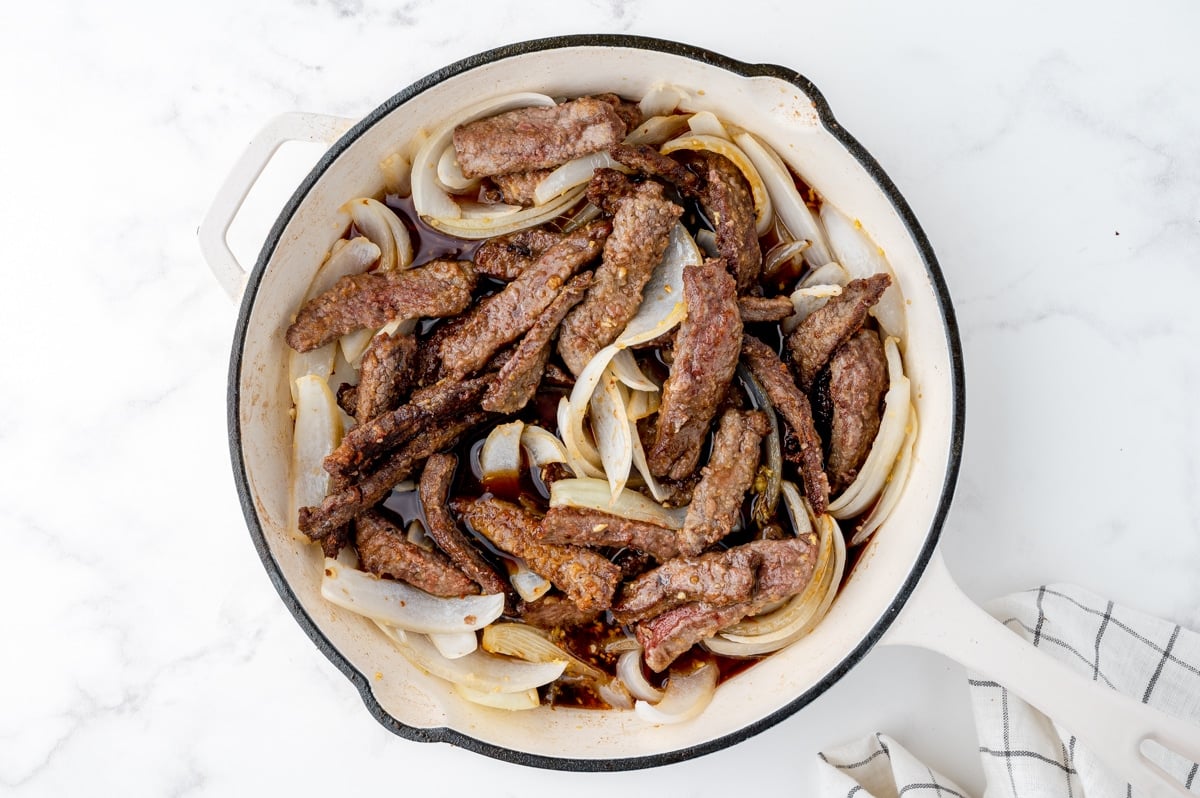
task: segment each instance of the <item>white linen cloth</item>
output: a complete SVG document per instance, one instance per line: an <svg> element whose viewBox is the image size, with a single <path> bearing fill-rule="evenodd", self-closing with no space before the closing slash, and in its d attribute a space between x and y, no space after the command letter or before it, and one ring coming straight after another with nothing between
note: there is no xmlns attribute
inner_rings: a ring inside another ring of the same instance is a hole
<svg viewBox="0 0 1200 798"><path fill-rule="evenodd" d="M1170 714L1200 725L1200 634L1122 606L1072 585L1048 585L991 602L987 610L1014 632L1082 674ZM1138 792L1112 773L1070 733L995 682L968 675L982 762L987 781L985 798L1130 798ZM844 798L898 798L903 795L971 798L964 790L920 762L892 738L880 733L820 754L820 795ZM1148 751L1146 755L1191 790L1200 794L1200 765L1164 749Z"/></svg>

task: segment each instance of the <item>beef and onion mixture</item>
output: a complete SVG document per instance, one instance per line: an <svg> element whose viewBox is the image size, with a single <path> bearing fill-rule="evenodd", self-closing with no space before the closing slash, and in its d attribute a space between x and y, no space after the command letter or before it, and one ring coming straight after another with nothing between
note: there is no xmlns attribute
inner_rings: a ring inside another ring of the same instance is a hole
<svg viewBox="0 0 1200 798"><path fill-rule="evenodd" d="M682 94L664 86L639 102L609 94L557 100L537 94L509 95L465 110L407 153L402 150L382 163L388 191L346 202L347 231L332 249L285 334L296 417L292 471L295 531L325 550L324 598L372 620L420 670L447 681L467 701L513 710L552 705L633 709L656 724L684 720L703 710L720 681L809 633L829 610L855 552L889 515L905 482L918 427L903 366L904 304L891 269L865 230L790 170L766 142L728 120L679 107Z"/></svg>

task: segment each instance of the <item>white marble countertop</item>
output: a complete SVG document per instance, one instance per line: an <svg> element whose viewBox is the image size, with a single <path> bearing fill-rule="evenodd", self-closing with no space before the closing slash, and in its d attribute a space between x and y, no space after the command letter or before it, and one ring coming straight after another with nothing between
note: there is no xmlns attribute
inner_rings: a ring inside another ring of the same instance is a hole
<svg viewBox="0 0 1200 798"><path fill-rule="evenodd" d="M1193 628L1200 627L1200 429L1195 412L1200 384L1200 60L1195 45L1200 6L1180 0L1101 10L1091 3L972 6L956 2L825 4L741 0L737 3L509 2L476 3L332 1L85 4L61 0L8 7L0 13L0 89L8 110L0 134L5 290L0 293L0 323L13 346L8 390L0 394L0 534L9 562L0 585L0 794L39 795L456 794L612 796L616 791L686 795L803 794L813 786L817 750L883 730L978 795L983 787L964 675L960 667L923 650L879 649L801 713L731 749L670 767L628 773L576 774L529 770L452 748L399 740L370 719L352 685L317 651L280 602L251 546L231 477L225 423L225 381L235 310L202 262L194 232L220 182L257 128L277 113L300 109L359 117L412 81L453 60L511 41L572 32L629 32L687 41L743 60L788 64L816 82L843 123L881 162L912 205L935 248L955 300L967 362L967 449L943 547L950 569L977 601L1049 581L1069 581ZM235 230L235 249L251 260L275 212L316 154L303 148L282 157Z"/></svg>

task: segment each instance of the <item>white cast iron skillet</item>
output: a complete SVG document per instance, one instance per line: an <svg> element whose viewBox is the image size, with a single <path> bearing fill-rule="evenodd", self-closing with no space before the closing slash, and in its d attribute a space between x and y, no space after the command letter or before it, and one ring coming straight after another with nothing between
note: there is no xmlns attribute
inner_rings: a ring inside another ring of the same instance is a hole
<svg viewBox="0 0 1200 798"><path fill-rule="evenodd" d="M447 742L500 759L548 768L579 770L635 769L679 761L742 741L802 708L836 681L877 643L917 645L940 651L974 671L998 680L1069 729L1140 789L1186 792L1142 755L1141 742L1151 738L1193 759L1200 759L1198 731L1076 675L1016 637L965 597L949 576L936 546L957 477L964 424L963 371L957 329L948 293L930 246L906 202L874 159L838 124L818 90L802 76L782 67L741 63L695 47L629 36L577 36L535 41L493 50L449 66L400 92L359 122L301 113L278 117L254 140L225 183L200 231L201 245L220 283L241 303L229 375L229 430L234 472L252 539L282 599L317 646L354 683L375 719L408 740ZM496 95L526 90L564 97L611 91L636 99L662 81L688 90L687 110L711 110L762 136L827 199L860 220L887 253L909 305L906 362L921 423L913 470L899 506L859 560L828 615L810 636L721 685L710 707L696 720L677 726L652 727L631 712L546 709L512 713L464 703L447 685L416 671L367 620L324 603L318 592L322 570L319 548L292 540L286 528L291 421L283 333L325 254L349 223L336 209L348 199L382 192L380 160L454 109ZM225 234L245 195L280 144L292 139L333 143L281 212L248 275L229 251Z"/></svg>

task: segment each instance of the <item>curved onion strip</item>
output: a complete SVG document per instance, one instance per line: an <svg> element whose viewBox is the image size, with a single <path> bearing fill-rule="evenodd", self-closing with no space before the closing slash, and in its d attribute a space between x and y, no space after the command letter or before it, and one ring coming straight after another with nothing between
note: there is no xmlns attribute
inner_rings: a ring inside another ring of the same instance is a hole
<svg viewBox="0 0 1200 798"><path fill-rule="evenodd" d="M865 278L881 272L889 274L893 281L870 311L886 335L904 339L906 334L906 316L904 303L896 277L883 252L869 237L858 221L853 221L829 203L823 203L820 212L820 218L826 232L833 255L854 278Z"/></svg>
<svg viewBox="0 0 1200 798"><path fill-rule="evenodd" d="M438 160L436 168L437 179L440 186L446 191L460 194L472 191L477 188L480 182L478 178L467 178L463 173L458 163L456 151L452 142L446 146Z"/></svg>
<svg viewBox="0 0 1200 798"><path fill-rule="evenodd" d="M794 308L794 314L783 320L781 327L785 333L790 333L806 318L825 304L832 292L827 290L819 292L814 296L813 289L831 286L844 287L850 280L849 274L836 262L832 261L815 269L802 279L791 296ZM820 296L824 292L827 296Z"/></svg>
<svg viewBox="0 0 1200 798"><path fill-rule="evenodd" d="M556 168L538 183L534 191L534 205L542 205L570 189L583 183L590 181L595 170L601 168L612 168L628 171L627 167L617 162L606 152L602 151L573 159Z"/></svg>
<svg viewBox="0 0 1200 798"><path fill-rule="evenodd" d="M829 513L836 518L850 518L865 512L879 495L891 471L908 430L908 421L911 408L911 383L904 374L896 337L888 337L884 342L884 349L887 360L890 385L884 399L884 410L879 431L869 453L853 483L829 504Z"/></svg>
<svg viewBox="0 0 1200 798"><path fill-rule="evenodd" d="M558 408L557 419L559 430L567 455L567 464L577 476L596 478L604 478L604 473L600 465L599 454L580 426L577 433L572 414L572 407L568 397L561 397Z"/></svg>
<svg viewBox="0 0 1200 798"><path fill-rule="evenodd" d="M411 159L405 154L397 151L380 161L379 167L384 177L384 187L386 193L407 196L411 194Z"/></svg>
<svg viewBox="0 0 1200 798"><path fill-rule="evenodd" d="M696 232L695 240L708 258L715 258L722 257L717 246L715 231L705 229L701 229Z"/></svg>
<svg viewBox="0 0 1200 798"><path fill-rule="evenodd" d="M662 502L671 494L668 490L664 488L650 470L637 428L635 419L630 415L629 422L633 463L655 501ZM649 396L649 394L642 392L634 392L644 396Z"/></svg>
<svg viewBox="0 0 1200 798"><path fill-rule="evenodd" d="M399 581L381 579L358 570L344 568L334 559L326 558L321 587L322 596L335 605L392 626L408 631L424 633L455 633L483 628L501 615L504 605L503 593L449 599L436 597Z"/></svg>
<svg viewBox="0 0 1200 798"><path fill-rule="evenodd" d="M462 223L473 222L481 222L489 224L495 224L497 219L503 220L521 211L523 206L504 203L460 202L461 217Z"/></svg>
<svg viewBox="0 0 1200 798"><path fill-rule="evenodd" d="M547 222L561 215L577 203L585 194L587 185L580 185L548 203L505 213L501 213L493 209L516 207L504 205L478 205L480 216L470 216L460 208L458 216L449 218L431 216L423 217L430 226L448 234L467 239L482 239L510 233ZM473 214L476 206L472 206ZM488 212L489 207L494 210Z"/></svg>
<svg viewBox="0 0 1200 798"><path fill-rule="evenodd" d="M540 467L554 463L568 463L567 451L563 443L549 431L541 427L530 424L525 425L520 435L520 443L528 455L531 463L534 467Z"/></svg>
<svg viewBox="0 0 1200 798"><path fill-rule="evenodd" d="M580 659L551 641L541 630L526 624L505 622L490 625L484 631L481 646L487 652L506 655L530 662L566 662L565 673L590 679L598 682L607 681L610 677L604 672Z"/></svg>
<svg viewBox="0 0 1200 798"><path fill-rule="evenodd" d="M604 212L597 206L589 202L580 209L567 221L562 225L562 231L565 235L602 216Z"/></svg>
<svg viewBox="0 0 1200 798"><path fill-rule="evenodd" d="M323 459L339 445L343 432L343 426L336 401L325 379L317 375L305 375L295 381L297 399L290 471L289 526L294 535L306 541L308 537L299 531L295 521L301 507L319 505L327 495L329 486L329 475L323 468Z"/></svg>
<svg viewBox="0 0 1200 798"><path fill-rule="evenodd" d="M638 700L654 704L662 700L665 691L653 686L646 678L642 668L642 650L640 646L635 649L623 652L618 659L616 670L617 677L626 687L631 695Z"/></svg>
<svg viewBox="0 0 1200 798"><path fill-rule="evenodd" d="M536 687L525 691L510 693L501 693L478 690L458 683L453 683L453 688L458 695L471 703L492 708L513 711L520 711L538 708L540 704L540 698Z"/></svg>
<svg viewBox="0 0 1200 798"><path fill-rule="evenodd" d="M327 258L310 285L305 297L309 299L327 291L342 277L367 271L370 266L381 259L381 248L365 236L359 236L349 240L341 239L334 243Z"/></svg>
<svg viewBox="0 0 1200 798"><path fill-rule="evenodd" d="M639 367L631 351L627 349L619 350L613 357L610 366L614 376L622 383L629 388L637 391L648 392L656 392L660 390L660 386L644 374Z"/></svg>
<svg viewBox="0 0 1200 798"><path fill-rule="evenodd" d="M649 117L670 114L678 107L684 96L683 91L678 87L668 84L657 84L649 89L643 96L639 103L639 109L645 117Z"/></svg>
<svg viewBox="0 0 1200 798"><path fill-rule="evenodd" d="M776 214L781 218L792 238L809 240L812 244L804 251L804 259L813 269L832 260L824 235L816 219L798 192L790 172L778 155L750 133L743 132L735 136L735 140L757 169L773 200Z"/></svg>
<svg viewBox="0 0 1200 798"><path fill-rule="evenodd" d="M521 441L524 425L522 421L519 420L495 426L489 433L480 451L479 460L482 481L486 482L498 478L514 478L519 474L521 465Z"/></svg>
<svg viewBox="0 0 1200 798"><path fill-rule="evenodd" d="M726 157L743 173L749 185L754 202L756 215L756 231L761 237L772 227L774 214L772 194L754 162L742 148L727 139L715 136L694 134L670 140L661 147L661 153L666 154L679 150L692 150L712 152ZM810 237L797 234L796 237Z"/></svg>
<svg viewBox="0 0 1200 798"><path fill-rule="evenodd" d="M672 671L668 679L663 697L656 705L639 700L635 705L635 711L640 718L653 724L668 724L684 722L697 716L708 706L714 694L719 670L714 662L707 661L690 673L684 674Z"/></svg>
<svg viewBox="0 0 1200 798"><path fill-rule="evenodd" d="M529 569L527 565L522 561L515 562L506 560L510 569L509 581L523 600L531 602L540 598L548 592L552 585L548 580Z"/></svg>
<svg viewBox="0 0 1200 798"><path fill-rule="evenodd" d="M708 111L702 111L692 115L688 121L688 126L695 135L708 135L730 140L730 135L720 120L712 113Z"/></svg>
<svg viewBox="0 0 1200 798"><path fill-rule="evenodd" d="M630 145L648 145L657 147L679 134L687 125L689 116L681 114L651 116L625 138L624 143Z"/></svg>
<svg viewBox="0 0 1200 798"><path fill-rule="evenodd" d="M915 408L910 408L908 429L899 459L893 468L878 501L862 524L852 537L849 545L856 546L867 541L893 511L901 496L912 465L914 448L919 426Z"/></svg>
<svg viewBox="0 0 1200 798"><path fill-rule="evenodd" d="M606 477L609 483L612 497L617 497L625 487L633 460L633 450L632 439L626 407L626 398L620 383L609 368L605 372L597 389L592 395L589 402L591 425Z"/></svg>
<svg viewBox="0 0 1200 798"><path fill-rule="evenodd" d="M749 370L739 362L736 373L753 400L755 408L764 412L768 419L770 430L764 441L767 448L765 471L765 484L754 500L752 508L753 519L761 526L767 524L776 511L782 485L782 475L783 467L780 430L778 420L772 404L761 385Z"/></svg>
<svg viewBox="0 0 1200 798"><path fill-rule="evenodd" d="M448 659L457 659L468 655L478 648L478 639L475 631L463 631L465 632L430 634L428 638L440 654Z"/></svg>
<svg viewBox="0 0 1200 798"><path fill-rule="evenodd" d="M533 106L554 106L554 100L546 95L534 93L517 93L490 99L472 106L451 118L434 130L417 151L412 162L411 182L413 204L417 213L428 220L434 218L445 220L458 218L461 214L460 206L437 184L437 170L438 162L447 146L452 146L453 131L459 125L515 109Z"/></svg>
<svg viewBox="0 0 1200 798"><path fill-rule="evenodd" d="M338 343L344 357L355 369L359 368L362 356L375 334L375 330L368 328L363 328L343 335L338 339Z"/></svg>
<svg viewBox="0 0 1200 798"><path fill-rule="evenodd" d="M408 242L409 261L411 258L411 243L407 234L395 213L384 204L372 198L360 197L344 203L339 210L348 214L355 227L368 239L379 247L381 254L379 260L379 270L390 271L400 267L399 249L395 231L397 226L402 231L403 239L401 243ZM395 219L395 226L390 219Z"/></svg>
<svg viewBox="0 0 1200 798"><path fill-rule="evenodd" d="M434 545L431 538L429 538L420 519L414 518L408 526L406 530L406 539L413 544L429 550L433 550Z"/></svg>
<svg viewBox="0 0 1200 798"><path fill-rule="evenodd" d="M762 271L763 279L767 280L774 276L781 266L806 250L812 243L806 239L787 241L775 245L764 255Z"/></svg>
<svg viewBox="0 0 1200 798"><path fill-rule="evenodd" d="M288 348L288 376L293 405L299 405L299 399L296 382L299 378L310 375L316 376L323 381L327 381L333 371L337 347L336 342L332 342L304 353Z"/></svg>
<svg viewBox="0 0 1200 798"><path fill-rule="evenodd" d="M545 685L560 677L566 666L566 661L534 663L492 655L480 650L460 658L451 660L441 656L426 636L418 634L408 634L380 622L379 627L393 642L402 655L419 669L450 682L483 692L498 693L519 693Z"/></svg>
<svg viewBox="0 0 1200 798"><path fill-rule="evenodd" d="M687 507L667 509L645 496L632 490L623 490L613 501L608 483L602 479L575 478L557 480L551 485L550 507L572 507L584 509L593 509L631 519L653 523L672 529L681 529L686 515Z"/></svg>

